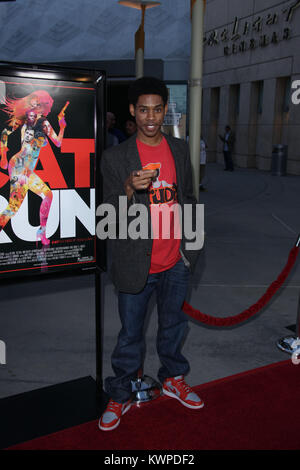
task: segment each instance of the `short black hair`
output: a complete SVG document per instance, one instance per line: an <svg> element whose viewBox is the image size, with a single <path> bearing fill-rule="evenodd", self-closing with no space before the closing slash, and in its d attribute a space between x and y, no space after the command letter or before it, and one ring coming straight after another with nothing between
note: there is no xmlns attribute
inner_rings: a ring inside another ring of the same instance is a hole
<svg viewBox="0 0 300 470"><path fill-rule="evenodd" d="M34 136L36 139L42 137L46 138L45 137L45 134L42 132L38 130L35 130Z"/></svg>
<svg viewBox="0 0 300 470"><path fill-rule="evenodd" d="M129 104L133 104L135 106L140 96L149 94L154 95L158 95L162 97L164 105L166 105L168 101L168 90L164 82L158 78L146 76L135 80L129 88L128 94Z"/></svg>

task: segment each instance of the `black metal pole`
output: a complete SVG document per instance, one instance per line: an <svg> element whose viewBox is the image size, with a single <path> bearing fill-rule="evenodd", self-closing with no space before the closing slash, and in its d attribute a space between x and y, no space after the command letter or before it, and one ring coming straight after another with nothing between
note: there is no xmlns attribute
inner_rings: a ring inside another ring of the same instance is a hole
<svg viewBox="0 0 300 470"><path fill-rule="evenodd" d="M96 330L95 334L96 338L96 378L97 396L99 400L102 395L103 390L102 369L103 345L102 311L101 284L101 274L100 269L96 266L95 273L95 326Z"/></svg>
<svg viewBox="0 0 300 470"><path fill-rule="evenodd" d="M296 334L299 339L300 337L300 292L299 294L298 305L297 312L296 329ZM300 235L299 233L295 246L298 247L300 246Z"/></svg>
<svg viewBox="0 0 300 470"><path fill-rule="evenodd" d="M298 305L297 312L296 329L296 334L299 339L300 337L300 293L299 291Z"/></svg>

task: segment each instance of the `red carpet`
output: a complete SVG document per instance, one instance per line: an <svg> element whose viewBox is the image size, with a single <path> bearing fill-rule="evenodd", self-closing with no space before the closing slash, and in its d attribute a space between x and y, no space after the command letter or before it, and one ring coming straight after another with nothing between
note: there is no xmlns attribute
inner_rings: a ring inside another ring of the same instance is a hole
<svg viewBox="0 0 300 470"><path fill-rule="evenodd" d="M194 388L204 400L205 404L203 409L196 411L185 408L174 399L163 397L139 408L134 407L124 416L119 427L112 432L100 432L97 421L90 422L8 448L10 449L31 450L136 450L140 449L157 450L240 450L256 449L261 450L290 450L300 449L300 409L298 405L300 393L300 365L293 365L291 360L281 362L202 385Z"/></svg>

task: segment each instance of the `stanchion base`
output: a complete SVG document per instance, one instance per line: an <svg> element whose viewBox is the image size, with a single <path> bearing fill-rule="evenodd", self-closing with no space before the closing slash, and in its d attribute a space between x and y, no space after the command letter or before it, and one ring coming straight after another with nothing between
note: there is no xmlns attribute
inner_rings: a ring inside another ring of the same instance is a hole
<svg viewBox="0 0 300 470"><path fill-rule="evenodd" d="M137 406L139 406L144 403L151 401L159 397L162 393L162 389L161 385L152 378L145 375L131 382L132 383L133 401Z"/></svg>
<svg viewBox="0 0 300 470"><path fill-rule="evenodd" d="M300 338L295 336L290 336L279 339L276 343L279 349L292 355L294 353L299 349ZM296 342L297 340L297 344Z"/></svg>

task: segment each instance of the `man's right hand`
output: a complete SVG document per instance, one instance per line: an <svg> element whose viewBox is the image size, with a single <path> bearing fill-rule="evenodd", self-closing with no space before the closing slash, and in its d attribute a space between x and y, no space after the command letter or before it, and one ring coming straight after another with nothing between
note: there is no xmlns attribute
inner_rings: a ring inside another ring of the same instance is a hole
<svg viewBox="0 0 300 470"><path fill-rule="evenodd" d="M134 170L127 179L124 184L125 191L129 200L131 199L134 191L147 190L152 182L156 179L157 175L157 170Z"/></svg>

